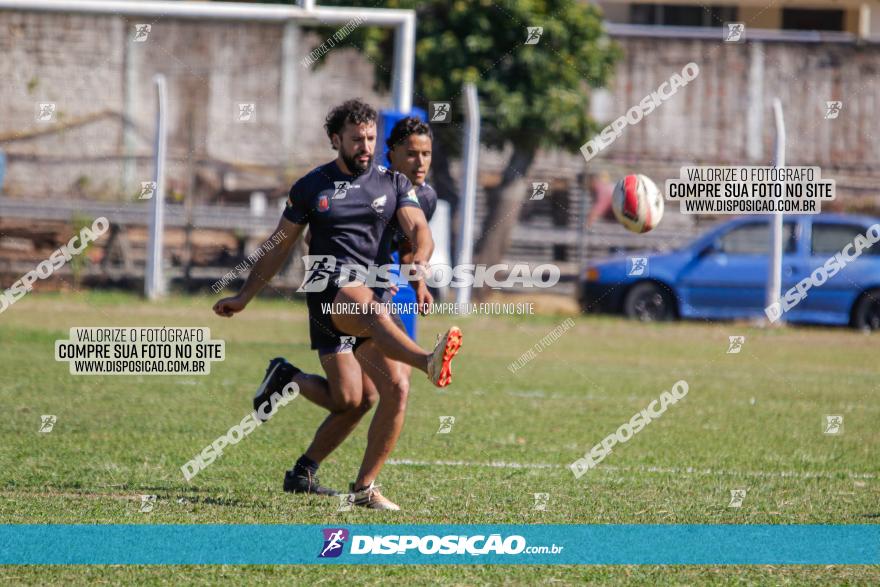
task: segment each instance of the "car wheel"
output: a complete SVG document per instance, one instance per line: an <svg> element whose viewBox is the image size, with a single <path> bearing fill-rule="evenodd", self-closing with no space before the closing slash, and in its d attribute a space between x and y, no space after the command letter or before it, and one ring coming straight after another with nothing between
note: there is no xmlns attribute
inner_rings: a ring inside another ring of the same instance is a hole
<svg viewBox="0 0 880 587"><path fill-rule="evenodd" d="M880 330L880 289L875 289L869 291L862 295L857 304L853 313L853 326L859 329L869 331Z"/></svg>
<svg viewBox="0 0 880 587"><path fill-rule="evenodd" d="M674 303L671 295L657 283L644 281L636 284L627 292L624 302L624 312L627 317L644 322L663 321L671 320L674 316Z"/></svg>

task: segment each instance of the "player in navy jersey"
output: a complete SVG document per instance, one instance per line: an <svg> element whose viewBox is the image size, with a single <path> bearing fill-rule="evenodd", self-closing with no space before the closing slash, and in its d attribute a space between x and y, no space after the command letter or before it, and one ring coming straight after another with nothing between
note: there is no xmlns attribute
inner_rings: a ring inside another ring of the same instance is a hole
<svg viewBox="0 0 880 587"><path fill-rule="evenodd" d="M352 486L356 504L376 509L400 509L375 490L374 479L399 433L399 427L385 425L398 417L396 407L409 391L408 379L394 376L398 361L424 371L435 385L442 387L451 382L451 362L461 345L461 331L454 326L439 340L433 352L424 351L399 328L371 289L359 282L344 284L340 269L346 264L371 265L379 253L380 242L392 218L412 245L413 265L425 266L433 250L433 239L415 193L407 177L373 164L376 132L376 111L359 100L351 100L332 110L324 124L338 159L312 171L294 184L282 219L273 237L281 242L256 263L238 295L218 301L213 310L219 315L228 317L242 310L280 268L307 225L311 234L307 267L310 271L302 287L307 292L312 348L317 350L329 384L322 384L320 377L304 374L281 358L272 360L254 401L294 380L303 396L330 411L307 451L285 477L285 491L332 495L336 493L320 485L315 474L319 465L348 435L376 399L363 393L363 373L376 383L380 404L369 432L367 448L359 477ZM327 312L327 303L357 307L358 311Z"/></svg>
<svg viewBox="0 0 880 587"><path fill-rule="evenodd" d="M420 206L428 220L432 218L437 206L437 193L425 180L431 164L433 136L429 125L416 117L408 117L398 121L393 128L386 142L389 152L389 159L392 169L405 175L414 185ZM413 264L413 249L412 244L396 222L391 222L383 236L376 262L377 266L394 263L393 253L398 252L400 265ZM417 280L413 282L417 306L424 312L434 302L424 280ZM400 362L395 362L396 371L393 376L409 379L411 372L410 366ZM377 393L375 384L365 373L364 380L364 389L366 394L373 395ZM382 298L385 303L392 303L392 290L386 290ZM405 398L401 407L400 427L402 427ZM392 307L395 314L402 308ZM396 322L403 328L401 321Z"/></svg>
<svg viewBox="0 0 880 587"><path fill-rule="evenodd" d="M431 162L432 150L432 134L429 126L417 118L409 117L399 121L392 130L386 143L389 149L389 157L392 169L404 174L414 185L419 205L428 220L433 216L437 203L437 194L425 180ZM393 431L387 438L388 442L373 445L379 452L375 458L365 459L363 467L359 474L359 479L375 480L394 446L403 426L407 400L407 394L386 395L383 399L385 410L377 414L371 427L376 425L376 430ZM393 219L386 228L381 240L375 263L380 266L395 263L394 252L399 254L399 262L405 264L413 262L412 245L398 223ZM330 383L319 375L305 374L279 357L278 361L280 373L300 371L292 378L301 388L308 387L313 391L315 387L327 389L323 394L328 396ZM363 406L368 410L381 396L377 385L365 371L363 377ZM353 504L376 508L389 506L387 500L365 495L370 492L355 492ZM393 367L387 374L392 380L409 382L412 367L394 360ZM434 301L423 280L416 280L415 285L417 305L427 307ZM266 388L255 401L256 406L282 388L284 377L279 376L275 384ZM392 303L392 288L375 288L376 294L386 303ZM301 472L308 476L307 461L300 465ZM396 308L393 317L400 328L404 329L403 324L397 319ZM296 480L296 475L291 471L291 476ZM357 413L364 415L366 410Z"/></svg>
<svg viewBox="0 0 880 587"><path fill-rule="evenodd" d="M420 206L427 220L431 219L436 209L437 197L435 190L425 180L431 164L433 136L429 125L415 117L407 117L398 121L393 128L386 142L392 169L405 175L412 182ZM406 235L397 222L392 221L387 228L380 244L376 264L381 265L394 263L392 256L396 250L400 256L400 263L405 265L413 263L413 247ZM420 304L431 301L425 280L417 280L413 283L417 291L417 299Z"/></svg>

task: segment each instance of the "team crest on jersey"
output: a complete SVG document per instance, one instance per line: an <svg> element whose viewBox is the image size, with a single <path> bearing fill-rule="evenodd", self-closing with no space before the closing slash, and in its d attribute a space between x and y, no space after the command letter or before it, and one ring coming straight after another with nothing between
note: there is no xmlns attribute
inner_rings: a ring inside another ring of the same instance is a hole
<svg viewBox="0 0 880 587"><path fill-rule="evenodd" d="M380 214L384 212L384 207L386 203L387 199L387 195L382 195L371 202L371 207L375 212Z"/></svg>
<svg viewBox="0 0 880 587"><path fill-rule="evenodd" d="M334 181L335 190L332 199L343 199L346 197L347 191L351 186L350 182L346 181Z"/></svg>
<svg viewBox="0 0 880 587"><path fill-rule="evenodd" d="M325 212L329 210L330 206L330 198L326 195L320 195L319 198L317 208L319 212Z"/></svg>
<svg viewBox="0 0 880 587"><path fill-rule="evenodd" d="M416 193L415 188L413 188L406 194L406 199L420 205L420 203Z"/></svg>
<svg viewBox="0 0 880 587"><path fill-rule="evenodd" d="M387 168L381 165L377 165L377 168L380 172L385 173L388 171Z"/></svg>

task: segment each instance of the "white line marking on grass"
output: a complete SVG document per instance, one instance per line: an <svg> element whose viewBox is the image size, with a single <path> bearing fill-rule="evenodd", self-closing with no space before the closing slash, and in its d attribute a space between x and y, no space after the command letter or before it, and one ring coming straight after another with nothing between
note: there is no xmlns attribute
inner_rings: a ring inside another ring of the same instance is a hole
<svg viewBox="0 0 880 587"><path fill-rule="evenodd" d="M742 471L706 468L701 469L692 467L681 468L673 467L625 467L606 465L595 469L597 471L618 472L633 472L690 475L703 476L732 476L809 479L823 477L834 477L845 475L852 479L876 479L878 475L871 473L863 473L847 471L828 471L810 472L788 471ZM501 461L481 462L441 460L427 461L408 459L390 459L385 463L389 465L414 466L456 466L494 468L529 469L568 468L561 465L545 463L522 463Z"/></svg>
<svg viewBox="0 0 880 587"><path fill-rule="evenodd" d="M464 461L423 461L407 459L388 459L385 464L392 465L417 466L464 466L494 468L510 468L520 469L522 468L533 469L556 468L561 465L536 463L526 463L524 464L512 462L496 461L479 463Z"/></svg>
<svg viewBox="0 0 880 587"><path fill-rule="evenodd" d="M659 473L704 475L720 475L758 477L785 478L789 477L806 479L822 477L833 477L844 475L854 479L873 479L877 476L872 473L863 473L848 471L823 471L813 472L791 471L742 471L706 468L698 469L691 467L684 468L668 467L612 467L620 471L631 471L635 470L640 472Z"/></svg>

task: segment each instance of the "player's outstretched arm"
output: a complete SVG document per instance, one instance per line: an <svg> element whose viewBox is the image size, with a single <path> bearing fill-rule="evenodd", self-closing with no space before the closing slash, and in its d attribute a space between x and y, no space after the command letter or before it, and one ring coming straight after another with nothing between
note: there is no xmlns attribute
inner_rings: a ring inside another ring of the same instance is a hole
<svg viewBox="0 0 880 587"><path fill-rule="evenodd" d="M401 262L402 266L410 265L425 268L433 254L434 242L427 220L420 207L408 207L398 208L397 215L398 222L407 239L401 243ZM425 273L420 271L415 275L409 275L410 279L415 278L414 287L417 297L417 303L422 313L433 301L424 282Z"/></svg>
<svg viewBox="0 0 880 587"><path fill-rule="evenodd" d="M415 291L417 304L420 313L426 314L433 303L433 297L428 289L425 279L416 279L412 285ZM402 241L399 245L400 262L401 266L411 265L415 263L412 248L409 241Z"/></svg>
<svg viewBox="0 0 880 587"><path fill-rule="evenodd" d="M264 244L264 248L267 252L260 258L251 270L243 286L237 295L219 300L213 307L214 312L220 316L229 317L243 310L246 306L276 274L290 254L296 241L302 233L306 225L294 223L282 217L276 230ZM271 248L265 245L271 241L275 246Z"/></svg>
<svg viewBox="0 0 880 587"><path fill-rule="evenodd" d="M397 210L397 218L400 225L411 246L413 257L413 263L423 265L427 265L433 253L434 243L429 225L423 212L419 207L404 207Z"/></svg>

